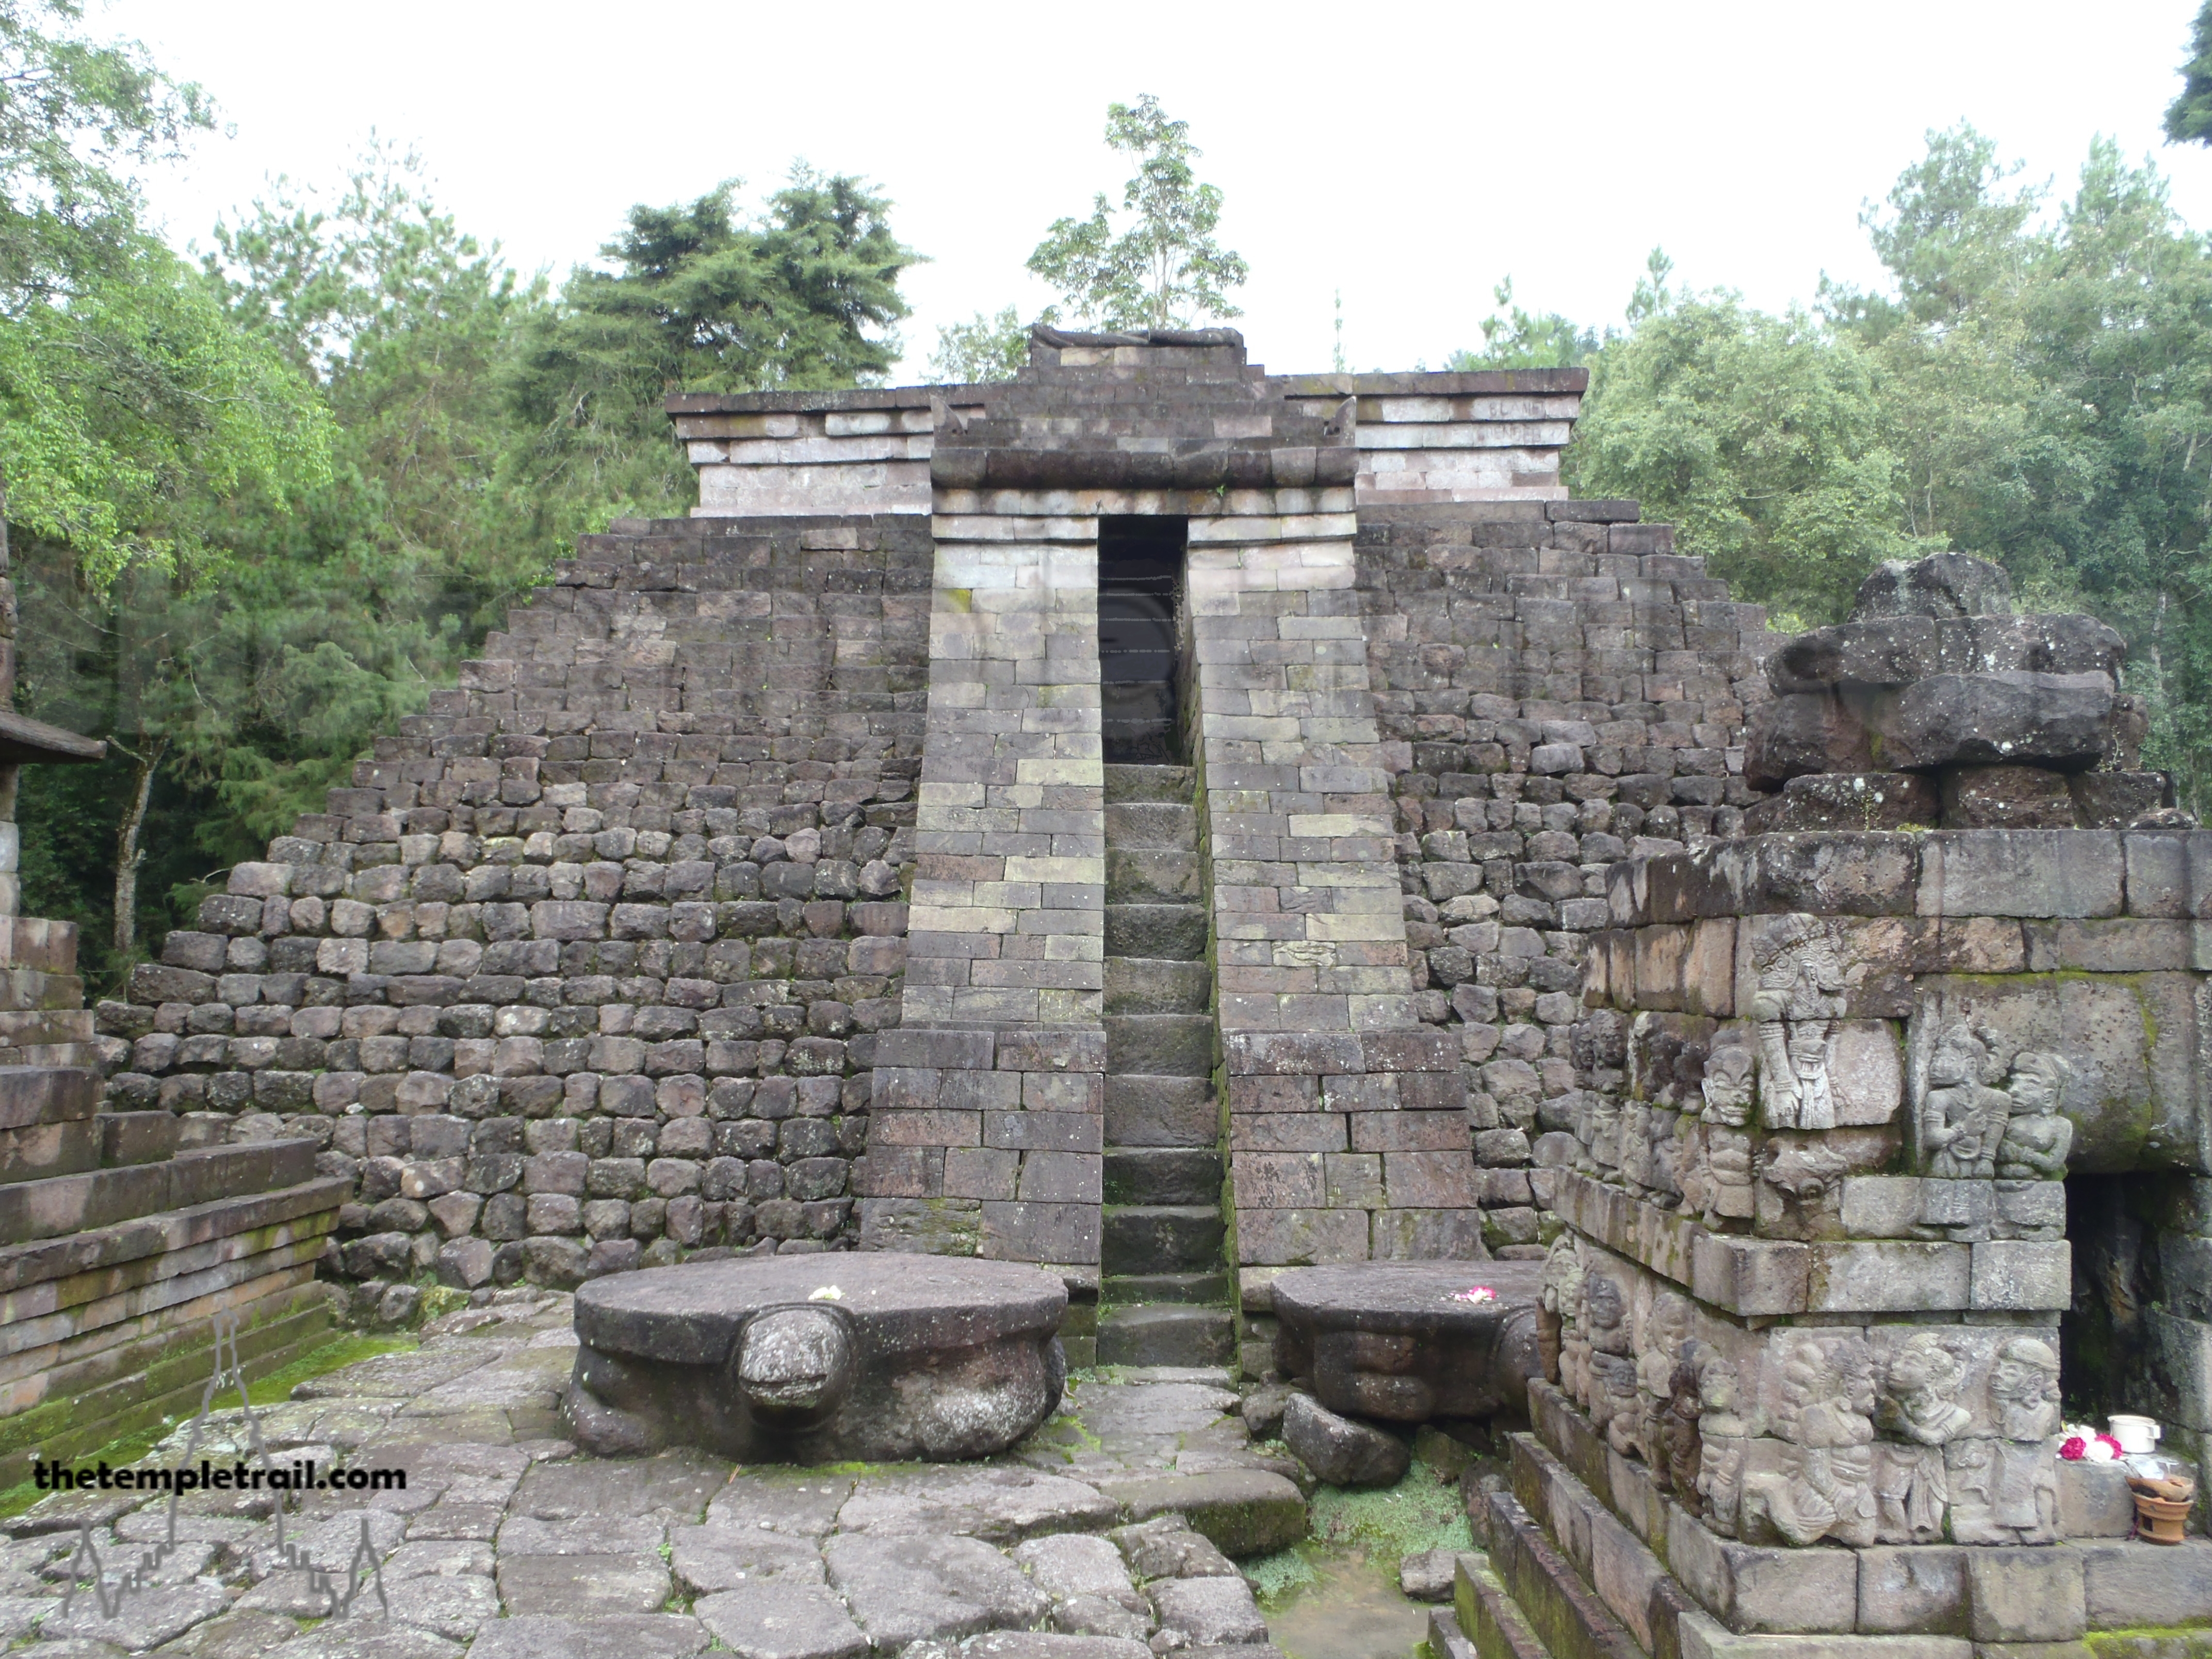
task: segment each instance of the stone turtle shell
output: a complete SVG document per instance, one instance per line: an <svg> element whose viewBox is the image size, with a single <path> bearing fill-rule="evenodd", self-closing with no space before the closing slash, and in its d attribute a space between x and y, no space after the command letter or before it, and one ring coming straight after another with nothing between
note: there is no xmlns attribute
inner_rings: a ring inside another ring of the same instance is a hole
<svg viewBox="0 0 2212 1659"><path fill-rule="evenodd" d="M1020 1264L896 1254L827 1253L682 1265L611 1275L589 1281L576 1294L574 1326L580 1341L603 1352L673 1364L721 1364L744 1320L763 1309L806 1303L818 1289L836 1288L835 1304L851 1320L859 1346L868 1355L956 1351L1024 1334L1048 1339L1057 1328L1067 1306L1066 1286L1059 1276Z"/></svg>

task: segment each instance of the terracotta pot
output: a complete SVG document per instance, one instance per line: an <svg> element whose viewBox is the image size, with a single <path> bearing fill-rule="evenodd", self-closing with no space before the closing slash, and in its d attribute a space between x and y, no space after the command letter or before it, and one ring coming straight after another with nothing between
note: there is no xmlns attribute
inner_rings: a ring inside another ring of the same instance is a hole
<svg viewBox="0 0 2212 1659"><path fill-rule="evenodd" d="M2193 1504L2191 1500L2174 1501L2159 1498L2138 1491L2133 1494L2138 1517L2137 1534L2145 1540L2160 1544L2179 1545L2184 1541L2186 1519Z"/></svg>

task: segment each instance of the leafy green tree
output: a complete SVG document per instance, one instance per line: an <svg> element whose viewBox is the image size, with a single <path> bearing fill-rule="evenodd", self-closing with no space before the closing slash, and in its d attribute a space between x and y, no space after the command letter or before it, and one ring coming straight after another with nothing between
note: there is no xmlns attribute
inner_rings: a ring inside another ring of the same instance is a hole
<svg viewBox="0 0 2212 1659"><path fill-rule="evenodd" d="M687 206L632 209L625 233L601 250L615 270L578 270L556 307L524 320L507 378L516 415L532 435L515 457L514 488L550 501L560 534L603 523L610 511L682 511L694 497L692 471L670 438L661 400L670 392L824 387L880 383L899 357L899 341L889 327L908 314L897 280L920 257L896 240L888 222L889 202L854 177L822 175L799 163L757 219L739 216L733 180Z"/></svg>
<svg viewBox="0 0 2212 1659"><path fill-rule="evenodd" d="M1030 327L1020 321L1018 307L1008 306L995 314L978 312L969 320L940 326L928 371L933 381L950 384L967 384L1010 380L1027 366Z"/></svg>
<svg viewBox="0 0 2212 1659"><path fill-rule="evenodd" d="M1190 162L1202 153L1188 142L1188 122L1169 119L1156 97L1146 94L1133 106L1109 104L1106 138L1112 150L1138 157L1138 171L1123 186L1121 210L1128 221L1121 229L1103 191L1097 195L1090 218L1057 220L1027 261L1028 269L1053 286L1076 319L1109 329L1188 328L1202 318L1227 319L1242 314L1226 295L1246 281L1249 269L1242 257L1220 246L1215 236L1224 196L1218 187L1198 182Z"/></svg>
<svg viewBox="0 0 2212 1659"><path fill-rule="evenodd" d="M1498 311L1481 322L1484 345L1480 351L1456 350L1447 359L1446 368L1455 371L1581 367L1589 362L1601 343L1595 331L1579 327L1559 313L1532 313L1514 304L1513 281L1509 275L1492 290Z"/></svg>
<svg viewBox="0 0 2212 1659"><path fill-rule="evenodd" d="M2179 70L2185 86L2166 112L2163 128L2170 142L2212 143L2212 0L2208 0L2198 10L2192 22L2189 55Z"/></svg>
<svg viewBox="0 0 2212 1659"><path fill-rule="evenodd" d="M1873 363L1852 340L1832 335L1816 317L1794 311L1778 319L1745 308L1734 294L1668 295L1599 354L1590 397L1566 462L1577 493L1638 497L1650 517L1678 524L1686 549L1707 555L1712 569L1743 594L1820 622L1835 617L1875 562L1934 550L1901 529L1901 465L1887 442Z"/></svg>

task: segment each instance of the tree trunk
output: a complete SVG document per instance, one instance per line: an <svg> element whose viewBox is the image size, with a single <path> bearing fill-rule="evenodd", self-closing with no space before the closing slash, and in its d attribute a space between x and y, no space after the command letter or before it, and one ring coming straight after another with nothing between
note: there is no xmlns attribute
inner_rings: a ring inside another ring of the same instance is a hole
<svg viewBox="0 0 2212 1659"><path fill-rule="evenodd" d="M161 739L143 740L136 753L111 739L113 747L135 764L131 793L118 830L113 926L113 942L118 967L127 963L136 947L136 908L139 866L143 860L142 833L149 803L151 784L167 744Z"/></svg>

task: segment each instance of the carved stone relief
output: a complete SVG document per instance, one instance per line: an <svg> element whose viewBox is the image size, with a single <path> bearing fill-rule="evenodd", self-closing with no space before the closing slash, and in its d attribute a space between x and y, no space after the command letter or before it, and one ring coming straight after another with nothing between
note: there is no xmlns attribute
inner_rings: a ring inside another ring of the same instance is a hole
<svg viewBox="0 0 2212 1659"><path fill-rule="evenodd" d="M2060 1423L2058 1357L2049 1344L2036 1337L2019 1336L2004 1340L1996 1350L1987 1385L1995 1436L1956 1437L1945 1444L1946 1475L1952 1492L1952 1539L1964 1544L2045 1543L2057 1537L2057 1431Z"/></svg>
<svg viewBox="0 0 2212 1659"><path fill-rule="evenodd" d="M1949 1495L1943 1448L1968 1428L1972 1414L1956 1400L1964 1374L1960 1359L1938 1333L1923 1330L1908 1337L1889 1354L1878 1403L1876 1424L1888 1438L1877 1445L1875 1476L1880 1540L1895 1543L1926 1543L1941 1540Z"/></svg>
<svg viewBox="0 0 2212 1659"><path fill-rule="evenodd" d="M1780 1358L1784 1407L1778 1425L1784 1438L1771 1466L1746 1475L1741 1501L1743 1536L1751 1539L1770 1536L1802 1547L1829 1537L1850 1546L1870 1544L1876 1539L1876 1506L1873 1484L1874 1401L1869 1352L1863 1338L1854 1335L1824 1341L1809 1338L1785 1339Z"/></svg>

